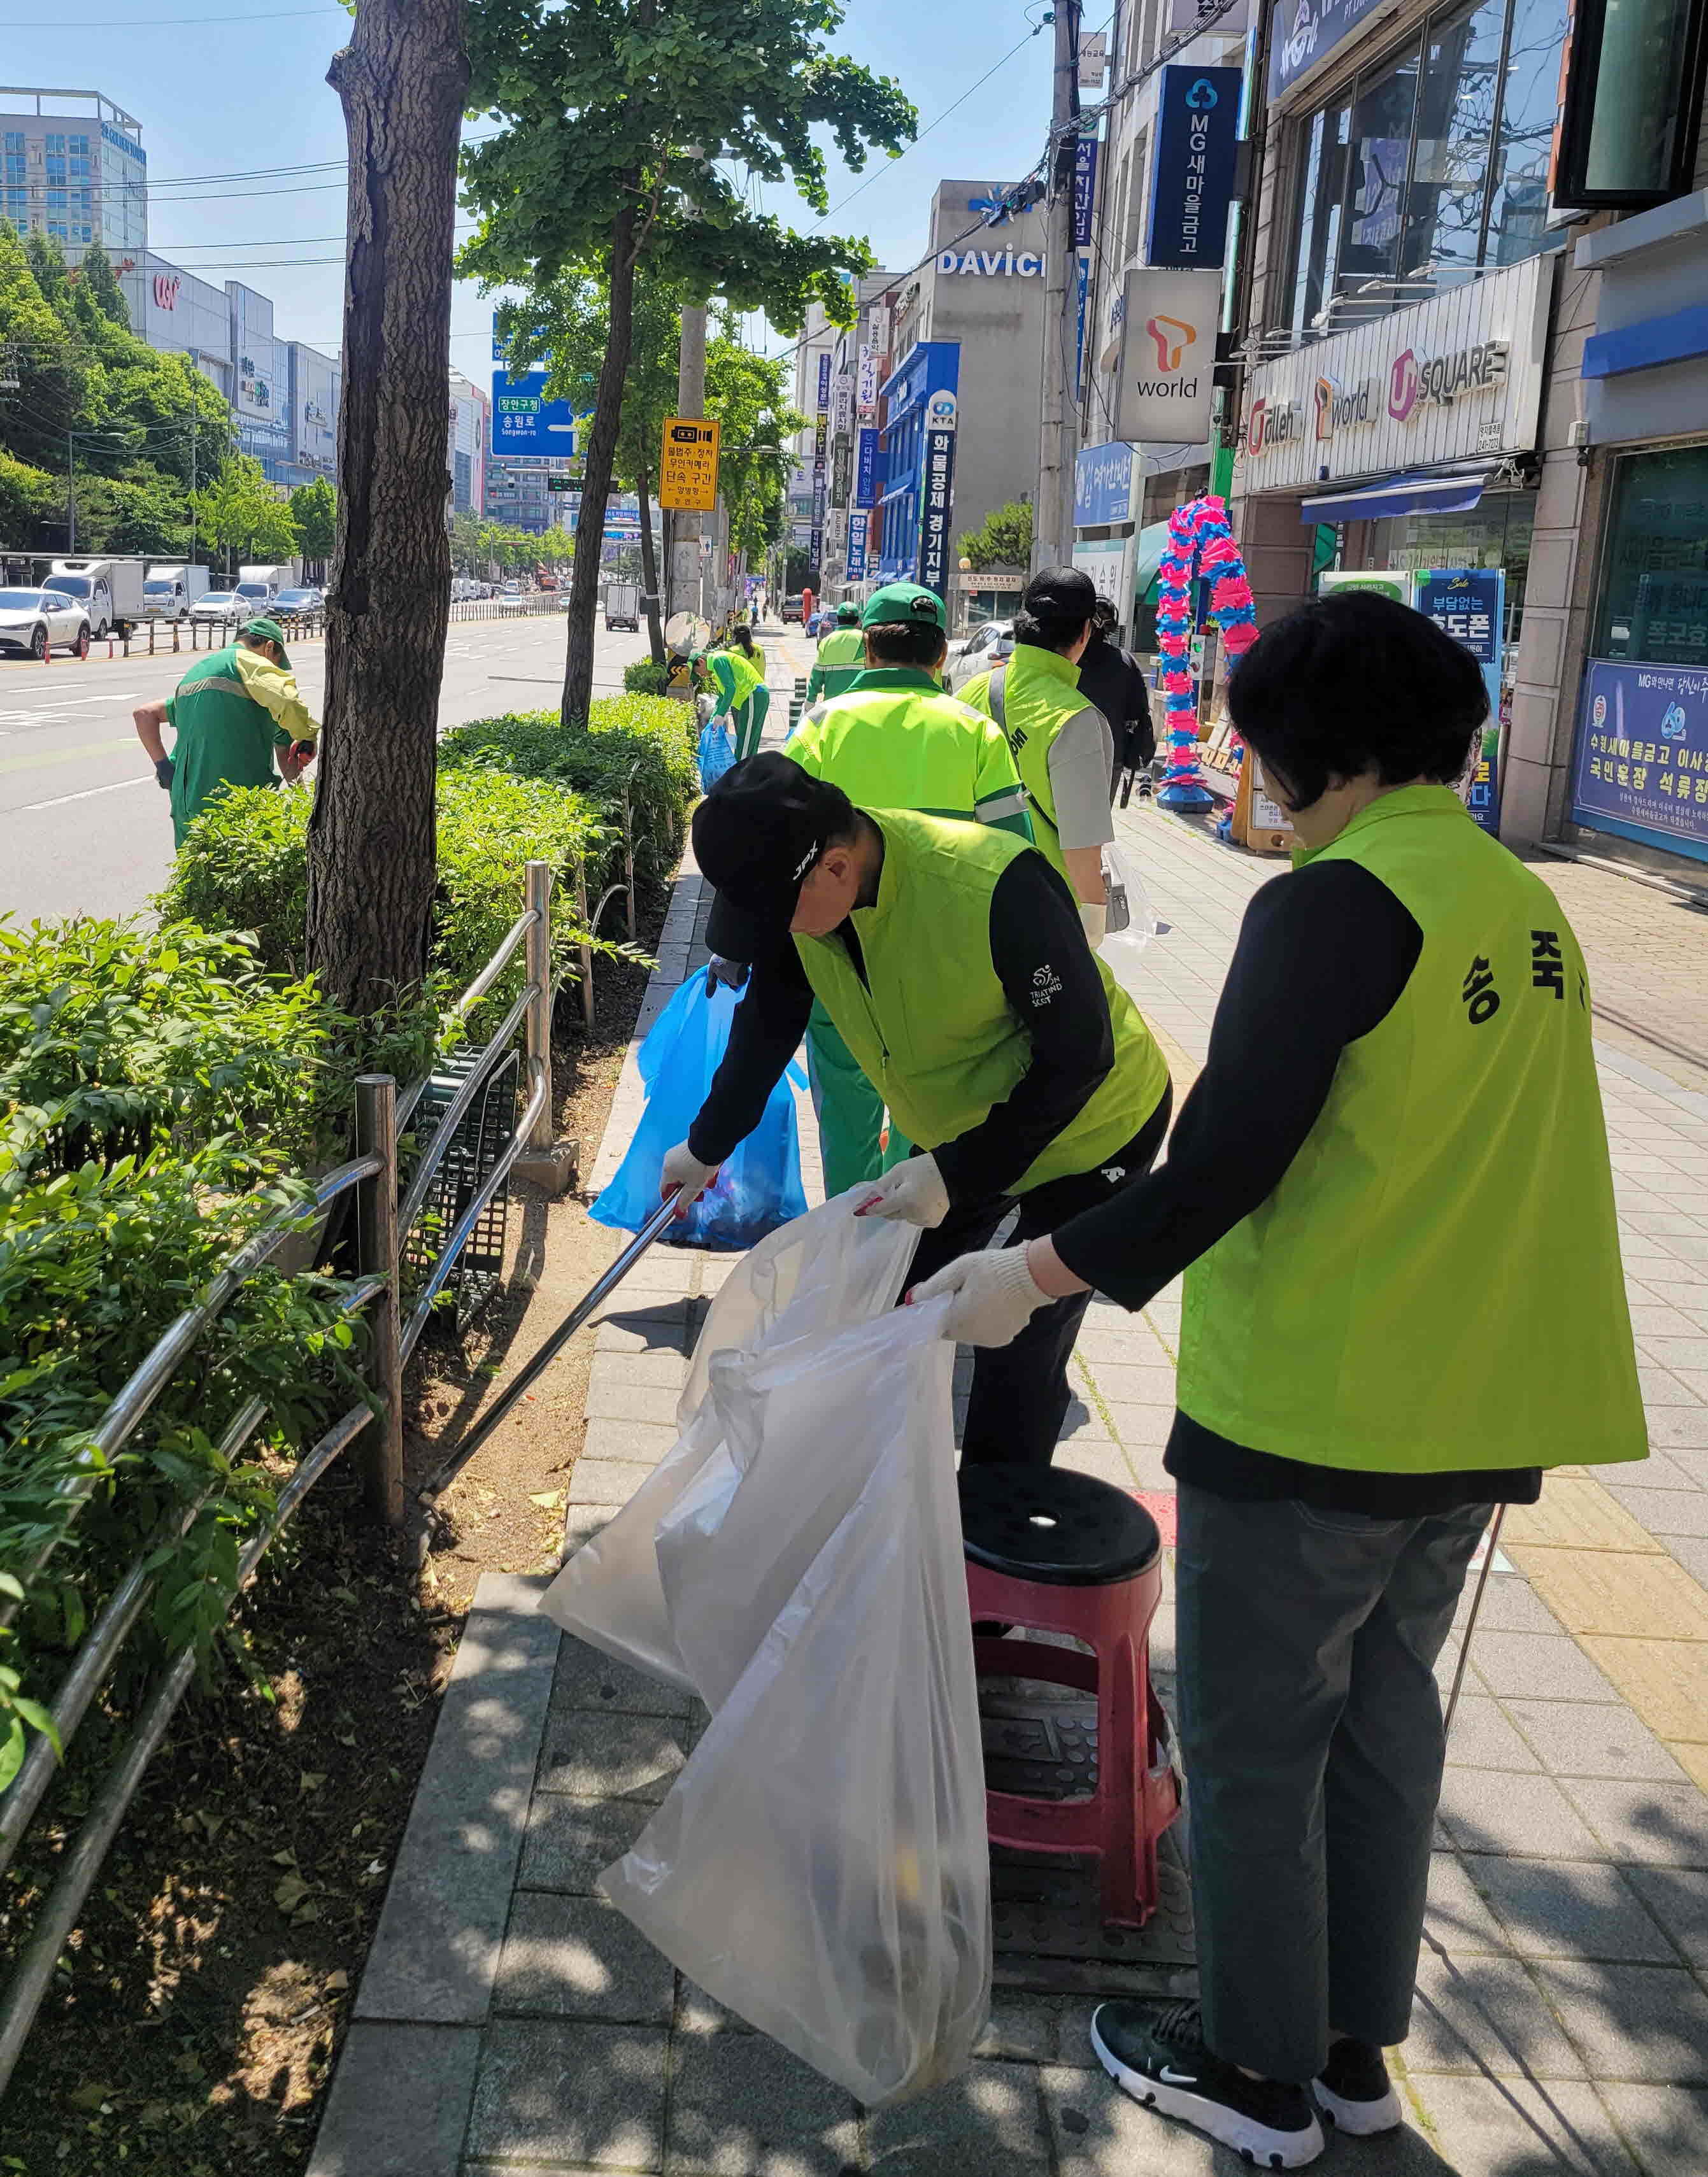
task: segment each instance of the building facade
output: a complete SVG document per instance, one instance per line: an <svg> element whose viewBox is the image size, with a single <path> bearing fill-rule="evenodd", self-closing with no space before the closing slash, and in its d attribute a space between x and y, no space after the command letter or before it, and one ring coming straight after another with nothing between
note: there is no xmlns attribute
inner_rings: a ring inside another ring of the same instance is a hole
<svg viewBox="0 0 1708 2177"><path fill-rule="evenodd" d="M0 87L0 217L22 235L41 232L72 249L99 243L114 258L147 248L147 170L139 123L99 92Z"/></svg>
<svg viewBox="0 0 1708 2177"><path fill-rule="evenodd" d="M484 390L454 371L450 378L448 456L453 511L483 516L486 511L486 471L490 422L490 400Z"/></svg>
<svg viewBox="0 0 1708 2177"><path fill-rule="evenodd" d="M578 509L579 492L570 488L575 463L568 457L488 455L485 466L485 514L499 523L540 535L554 527L570 527L572 509Z"/></svg>

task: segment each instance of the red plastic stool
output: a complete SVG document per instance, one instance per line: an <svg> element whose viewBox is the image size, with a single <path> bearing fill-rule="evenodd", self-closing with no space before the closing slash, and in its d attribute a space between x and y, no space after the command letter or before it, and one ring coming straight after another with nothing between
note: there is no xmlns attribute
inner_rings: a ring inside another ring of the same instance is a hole
<svg viewBox="0 0 1708 2177"><path fill-rule="evenodd" d="M978 1465L961 1467L958 1481L972 1618L1072 1636L1093 1652L1005 1638L974 1638L979 1675L1043 1681L1097 1695L1099 1764L1092 1793L1065 1801L987 1790L988 1831L992 1844L1040 1853L1098 1857L1105 1923L1142 1926L1158 1905L1157 1841L1179 1812L1179 1792L1168 1754L1168 1721L1149 1682L1148 1632L1162 1591L1161 1543L1154 1520L1129 1495L1099 1480L1056 1468Z"/></svg>

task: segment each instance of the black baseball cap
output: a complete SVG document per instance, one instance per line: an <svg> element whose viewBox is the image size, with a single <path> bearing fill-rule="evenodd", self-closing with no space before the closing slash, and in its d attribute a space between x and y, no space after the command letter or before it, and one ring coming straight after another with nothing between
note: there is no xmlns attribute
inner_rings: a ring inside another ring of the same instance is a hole
<svg viewBox="0 0 1708 2177"><path fill-rule="evenodd" d="M695 811L691 827L696 862L717 893L707 924L707 943L715 954L739 962L750 962L773 953L789 930L803 883L828 841L852 830L854 807L839 788L815 778L780 751L763 751L733 766L715 783Z"/></svg>
<svg viewBox="0 0 1708 2177"><path fill-rule="evenodd" d="M1023 601L1023 609L1042 619L1069 621L1082 625L1094 615L1099 595L1090 576L1082 570L1061 565L1041 570L1028 585Z"/></svg>

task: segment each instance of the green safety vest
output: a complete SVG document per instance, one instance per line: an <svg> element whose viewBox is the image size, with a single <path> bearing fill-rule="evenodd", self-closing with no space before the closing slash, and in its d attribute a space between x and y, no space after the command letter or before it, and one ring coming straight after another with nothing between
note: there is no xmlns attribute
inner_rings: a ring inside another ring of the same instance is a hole
<svg viewBox="0 0 1708 2177"><path fill-rule="evenodd" d="M820 641L809 680L807 699L810 704L821 696L838 696L846 692L855 676L865 669L865 638L859 628L838 626Z"/></svg>
<svg viewBox="0 0 1708 2177"><path fill-rule="evenodd" d="M909 809L958 821L977 821L1009 830L1029 843L1033 838L1024 797L1006 739L994 722L944 692L930 674L913 668L881 667L857 674L849 692L808 711L784 750L812 775L838 785L859 808Z"/></svg>
<svg viewBox="0 0 1708 2177"><path fill-rule="evenodd" d="M224 787L249 788L277 784L273 750L290 745L290 737L277 727L270 712L247 692L236 659L236 644L204 656L187 671L167 704L167 719L177 736L172 753L174 772L169 798L177 846L182 847L188 824Z"/></svg>
<svg viewBox="0 0 1708 2177"><path fill-rule="evenodd" d="M1647 1454L1582 954L1555 895L1472 820L1449 788L1422 785L1385 794L1308 860L1351 860L1372 871L1421 927L1423 949L1404 992L1383 1023L1342 1051L1323 1110L1274 1192L1187 1272L1176 1395L1190 1418L1239 1445L1322 1466L1400 1473L1640 1460Z"/></svg>
<svg viewBox="0 0 1708 2177"><path fill-rule="evenodd" d="M1049 753L1057 734L1072 719L1089 709L1095 710L1078 690L1078 668L1057 652L1024 644L1017 646L1009 659L991 672L979 676L961 690L961 700L995 719L1005 733L1030 802L1035 841L1060 873L1067 876L1049 773Z"/></svg>
<svg viewBox="0 0 1708 2177"><path fill-rule="evenodd" d="M718 680L723 712L733 713L746 704L755 687L761 684L765 677L745 656L738 651L721 647L708 653L707 662Z"/></svg>
<svg viewBox="0 0 1708 2177"><path fill-rule="evenodd" d="M1033 850L1012 834L906 810L867 810L884 837L885 856L876 903L852 914L865 967L864 979L839 936L794 938L813 992L904 1134L921 1149L931 1149L966 1134L1011 1093L1030 1065L1031 1034L1012 1009L990 959L990 899L999 877L1016 856ZM1169 1083L1166 1063L1135 1005L1099 963L1114 1033L1115 1065L1086 1104L1009 1189L1021 1194L1054 1179L1093 1170L1126 1147L1154 1111Z"/></svg>

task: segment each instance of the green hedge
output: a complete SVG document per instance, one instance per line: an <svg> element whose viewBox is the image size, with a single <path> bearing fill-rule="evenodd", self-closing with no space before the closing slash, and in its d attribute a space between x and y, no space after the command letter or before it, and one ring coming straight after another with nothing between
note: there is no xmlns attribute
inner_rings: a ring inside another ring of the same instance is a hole
<svg viewBox="0 0 1708 2177"><path fill-rule="evenodd" d="M668 687L668 667L648 657L632 663L624 669L624 685L627 693L646 696L663 696Z"/></svg>

